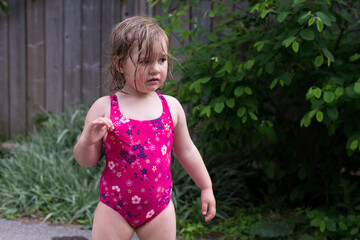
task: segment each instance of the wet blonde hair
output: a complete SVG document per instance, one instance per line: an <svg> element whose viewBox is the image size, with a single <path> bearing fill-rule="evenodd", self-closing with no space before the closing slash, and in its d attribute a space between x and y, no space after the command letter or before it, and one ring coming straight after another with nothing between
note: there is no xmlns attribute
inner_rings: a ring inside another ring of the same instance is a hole
<svg viewBox="0 0 360 240"><path fill-rule="evenodd" d="M148 17L136 16L127 19L115 25L111 32L109 42L110 48L109 57L110 57L107 70L105 77L105 84L110 92L122 90L125 84L125 79L124 74L120 72L120 66L129 58L130 58L137 70L137 68L140 61L153 62L157 57L154 46L156 42L165 40L166 46L167 49L163 49L169 59L169 39L165 32L157 23L154 19ZM132 51L137 46L139 55L136 63L131 56ZM144 54L144 58L140 59L140 55ZM109 75L113 78L109 81Z"/></svg>

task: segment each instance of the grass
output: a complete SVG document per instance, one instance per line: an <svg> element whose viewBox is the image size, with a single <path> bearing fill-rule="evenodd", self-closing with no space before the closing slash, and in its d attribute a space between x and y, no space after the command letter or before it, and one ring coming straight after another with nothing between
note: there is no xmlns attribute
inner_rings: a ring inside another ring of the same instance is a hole
<svg viewBox="0 0 360 240"><path fill-rule="evenodd" d="M69 223L76 221L86 224L91 224L94 209L97 203L98 183L98 179L100 178L102 161L99 166L89 169L80 167L75 161L72 154L72 148L74 143L80 134L86 112L84 108L60 116L48 113L44 114L46 120L41 122L31 135L18 140L15 144L15 149L14 153L1 156L0 165L0 214L9 218L13 218L24 215L40 217L44 220L49 220L54 223L60 222Z"/></svg>

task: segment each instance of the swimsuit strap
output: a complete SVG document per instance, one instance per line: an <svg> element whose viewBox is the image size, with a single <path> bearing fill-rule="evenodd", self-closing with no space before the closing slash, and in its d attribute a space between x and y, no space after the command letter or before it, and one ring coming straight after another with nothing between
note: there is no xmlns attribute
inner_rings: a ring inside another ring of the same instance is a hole
<svg viewBox="0 0 360 240"><path fill-rule="evenodd" d="M111 104L110 119L112 120L118 115L116 114L121 114L119 107L119 106L116 94L112 94L114 95L110 95Z"/></svg>
<svg viewBox="0 0 360 240"><path fill-rule="evenodd" d="M165 98L162 94L158 93L157 93L162 103L163 110L162 112L162 116L164 113L171 116L170 110L167 102Z"/></svg>

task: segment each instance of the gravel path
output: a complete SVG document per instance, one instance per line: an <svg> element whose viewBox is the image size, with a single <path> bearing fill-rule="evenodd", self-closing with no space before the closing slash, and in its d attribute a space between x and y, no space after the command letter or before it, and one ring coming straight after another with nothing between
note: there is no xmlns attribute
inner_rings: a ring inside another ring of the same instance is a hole
<svg viewBox="0 0 360 240"><path fill-rule="evenodd" d="M42 223L29 223L21 221L12 221L0 219L0 240L91 240L91 230L82 230L78 228L71 226L52 226ZM131 240L139 240L135 235Z"/></svg>

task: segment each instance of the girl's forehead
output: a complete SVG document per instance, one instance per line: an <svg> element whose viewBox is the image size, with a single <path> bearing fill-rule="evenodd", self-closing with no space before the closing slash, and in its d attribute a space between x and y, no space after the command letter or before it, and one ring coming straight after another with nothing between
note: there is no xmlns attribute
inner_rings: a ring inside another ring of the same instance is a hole
<svg viewBox="0 0 360 240"><path fill-rule="evenodd" d="M144 57L151 57L161 55L168 55L168 45L166 40L162 38L159 38L161 39L151 41L147 44L146 42L143 42L142 46L138 46L136 43L132 50L132 54L138 55L139 53L139 51L141 51L140 55Z"/></svg>

